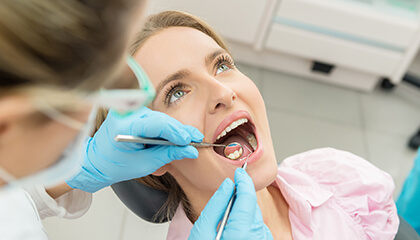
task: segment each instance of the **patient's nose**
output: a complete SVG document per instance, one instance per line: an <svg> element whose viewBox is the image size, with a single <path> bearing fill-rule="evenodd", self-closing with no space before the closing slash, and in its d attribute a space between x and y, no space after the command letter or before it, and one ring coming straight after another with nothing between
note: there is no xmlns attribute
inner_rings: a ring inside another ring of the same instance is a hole
<svg viewBox="0 0 420 240"><path fill-rule="evenodd" d="M209 109L210 113L214 113L219 110L224 108L228 108L233 106L234 102L237 97L236 93L229 87L223 84L218 81L213 81L213 82L209 87L208 91L209 101Z"/></svg>

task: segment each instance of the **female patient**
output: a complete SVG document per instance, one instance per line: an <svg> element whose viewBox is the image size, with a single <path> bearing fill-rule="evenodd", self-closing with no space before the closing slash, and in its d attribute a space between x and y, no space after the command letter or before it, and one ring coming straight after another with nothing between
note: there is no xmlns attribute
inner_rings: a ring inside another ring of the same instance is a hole
<svg viewBox="0 0 420 240"><path fill-rule="evenodd" d="M234 170L242 165L246 158L249 158L247 171L253 179L258 200L265 223L269 228L275 239L393 239L397 231L399 222L392 196L394 185L391 177L365 160L350 153L328 148L314 150L286 158L278 168L263 100L255 84L236 68L231 55L223 42L210 27L201 20L188 14L174 11L168 11L152 16L147 22L145 27L139 34L136 42L133 47L133 54L149 76L157 91L156 98L149 108L165 113L181 122L198 128L205 136L203 141L226 144L237 142L244 146L244 152L238 160L232 160L224 156L223 148L199 148L199 159L175 161L162 167L151 176L140 179L142 183L168 192L170 196L164 210L172 219L167 239L187 239L193 222L197 219L207 202L226 177L233 178Z"/></svg>

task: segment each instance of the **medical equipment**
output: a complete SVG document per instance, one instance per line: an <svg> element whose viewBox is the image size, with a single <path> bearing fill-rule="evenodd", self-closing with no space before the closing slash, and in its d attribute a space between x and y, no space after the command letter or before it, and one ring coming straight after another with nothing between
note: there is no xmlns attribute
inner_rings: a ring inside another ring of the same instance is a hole
<svg viewBox="0 0 420 240"><path fill-rule="evenodd" d="M115 141L120 142L129 142L146 144L155 145L162 145L177 146L177 144L172 143L167 140L161 139L145 138L127 135L118 135L115 137ZM202 142L200 143L192 142L188 144L188 145L200 148L201 147L226 147L226 145L220 144L215 144Z"/></svg>
<svg viewBox="0 0 420 240"><path fill-rule="evenodd" d="M79 130L83 127L84 123L76 123L70 119L64 114L57 114L51 111L51 109L61 112L68 112L77 111L81 109L84 110L88 107L95 106L108 109L112 109L120 115L125 115L140 108L149 104L154 98L156 94L152 84L146 74L134 59L133 57L129 56L126 61L128 68L131 72L124 75L130 77L130 85L132 81L138 81L139 89L101 89L97 91L81 91L76 87L73 89L61 88L54 86L39 86L21 87L20 93L28 97L38 111L46 115L55 120L63 123Z"/></svg>
<svg viewBox="0 0 420 240"><path fill-rule="evenodd" d="M418 88L419 91L420 89L420 76L414 74L408 73L403 77L403 81L410 84L414 87ZM419 149L420 145L420 127L415 134L410 137L410 139L408 143L408 145L412 150L416 150ZM389 84L382 84L381 86L383 89L388 90L389 90L396 86L393 83L389 82ZM419 3L420 5L420 0Z"/></svg>
<svg viewBox="0 0 420 240"><path fill-rule="evenodd" d="M117 112L123 115L139 109L143 106L147 106L148 104L152 102L156 94L155 90L150 80L146 74L134 58L131 56L127 58L127 64L134 74L139 84L139 89L121 90L108 90L100 91L97 97L100 104L105 106L105 107L114 109Z"/></svg>
<svg viewBox="0 0 420 240"><path fill-rule="evenodd" d="M229 202L222 219L216 236L216 240L220 240L224 229L227 223L228 218L231 211L236 194L236 188ZM245 163L240 167L246 171L247 165L249 158L249 156L253 153L250 153L246 158ZM250 151L248 148L247 149Z"/></svg>
<svg viewBox="0 0 420 240"><path fill-rule="evenodd" d="M237 142L232 142L225 147L224 152L225 157L228 158L232 160L236 160L240 158L242 156L243 152L243 148L241 144Z"/></svg>

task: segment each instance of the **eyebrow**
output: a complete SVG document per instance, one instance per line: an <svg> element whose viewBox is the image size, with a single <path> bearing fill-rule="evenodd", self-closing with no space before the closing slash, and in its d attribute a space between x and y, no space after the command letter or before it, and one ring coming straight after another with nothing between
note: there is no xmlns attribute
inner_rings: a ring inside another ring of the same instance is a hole
<svg viewBox="0 0 420 240"><path fill-rule="evenodd" d="M216 57L223 53L227 53L228 52L224 49L219 49L211 53L206 56L205 61L206 66L210 65L214 60Z"/></svg>
<svg viewBox="0 0 420 240"><path fill-rule="evenodd" d="M158 96L161 91L168 83L185 78L192 74L190 73L192 72L187 69L182 69L165 78L162 82L159 83L156 89L156 96ZM205 57L205 62L206 66L210 65L214 60L216 57L223 53L227 53L228 52L224 49L218 49L213 52L209 54ZM152 105L154 104L154 100L153 99Z"/></svg>
<svg viewBox="0 0 420 240"><path fill-rule="evenodd" d="M174 81L188 77L191 73L190 71L186 69L182 69L173 74L169 75L164 81L160 82L156 89L157 96L163 88L164 86L173 81Z"/></svg>

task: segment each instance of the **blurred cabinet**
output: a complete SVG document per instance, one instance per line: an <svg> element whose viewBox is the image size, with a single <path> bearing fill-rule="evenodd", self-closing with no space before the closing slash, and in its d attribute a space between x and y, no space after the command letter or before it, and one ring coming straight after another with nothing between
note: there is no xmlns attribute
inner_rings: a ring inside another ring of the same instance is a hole
<svg viewBox="0 0 420 240"><path fill-rule="evenodd" d="M394 83L398 83L401 79L418 50L420 42L420 25L419 10L420 0L234 0L226 1L218 0L208 1L186 0L173 1L169 0L155 0L150 2L149 12L157 12L162 10L171 9L183 10L199 16L206 20L227 39L235 58L240 61L258 66L291 73L330 83L367 91L371 90L381 78L388 78Z"/></svg>
<svg viewBox="0 0 420 240"><path fill-rule="evenodd" d="M229 40L241 42L248 44L252 44L256 39L261 22L265 16L265 8L268 0L213 0L209 1L195 0L153 0L149 2L148 13L156 13L165 10L180 10L188 12L198 16L210 24L216 31Z"/></svg>

